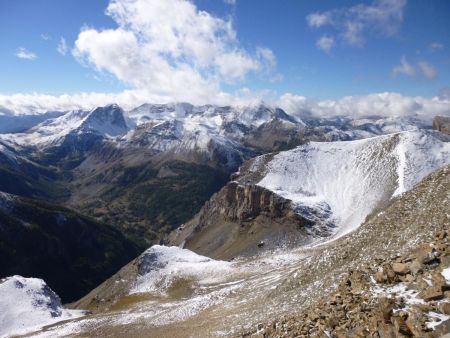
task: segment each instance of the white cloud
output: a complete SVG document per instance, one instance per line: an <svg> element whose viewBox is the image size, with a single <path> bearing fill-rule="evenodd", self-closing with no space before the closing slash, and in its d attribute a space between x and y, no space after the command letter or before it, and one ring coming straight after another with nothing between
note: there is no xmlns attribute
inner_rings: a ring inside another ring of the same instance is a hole
<svg viewBox="0 0 450 338"><path fill-rule="evenodd" d="M430 44L430 49L433 50L440 50L444 48L444 45L442 43L435 41Z"/></svg>
<svg viewBox="0 0 450 338"><path fill-rule="evenodd" d="M437 72L433 65L425 61L420 61L422 62L418 62L418 67L422 74L425 78L431 80L436 78L437 76Z"/></svg>
<svg viewBox="0 0 450 338"><path fill-rule="evenodd" d="M220 99L225 95L220 88L222 82L231 82L242 81L251 73L264 73L276 57L268 48L257 48L253 54L241 47L231 21L216 17L207 12L198 10L194 3L184 0L149 1L141 0L112 0L105 12L114 19L119 27L115 29L98 30L94 28L83 28L75 43L74 54L80 62L92 66L99 71L107 71L136 90L145 91L152 97L158 97L162 100L200 102L210 102Z"/></svg>
<svg viewBox="0 0 450 338"><path fill-rule="evenodd" d="M329 52L334 45L334 38L327 36L323 36L317 40L316 45L318 48L326 52Z"/></svg>
<svg viewBox="0 0 450 338"><path fill-rule="evenodd" d="M41 39L45 41L51 40L51 37L49 35L45 34L40 34Z"/></svg>
<svg viewBox="0 0 450 338"><path fill-rule="evenodd" d="M366 39L365 35L372 33L376 33L386 36L391 36L397 33L403 21L403 14L406 3L406 0L375 0L371 5L361 4L350 7L334 9L320 13L315 13L309 14L306 18L308 25L312 28L319 28L325 26L330 26L336 31L336 36L342 39L346 43L352 46L360 47L364 45Z"/></svg>
<svg viewBox="0 0 450 338"><path fill-rule="evenodd" d="M224 0L225 3L231 5L235 5L236 4L236 0Z"/></svg>
<svg viewBox="0 0 450 338"><path fill-rule="evenodd" d="M23 59L29 60L33 60L37 58L37 55L34 53L22 47L20 47L16 52L16 54L15 54L18 58Z"/></svg>
<svg viewBox="0 0 450 338"><path fill-rule="evenodd" d="M393 68L391 73L393 77L397 77L399 75L404 75L412 77L416 75L416 71L414 67L408 62L405 56L402 56L400 62L401 63Z"/></svg>
<svg viewBox="0 0 450 338"><path fill-rule="evenodd" d="M289 113L301 117L322 117L345 116L361 117L372 116L416 116L421 118L430 120L436 115L450 115L450 99L442 97L425 98L420 96L416 97L404 96L397 93L386 92L384 93L377 93L364 96L349 96L336 100L317 100L309 99L303 96L299 96L287 93L279 98L278 105Z"/></svg>
<svg viewBox="0 0 450 338"><path fill-rule="evenodd" d="M218 103L225 105L235 105L256 104L262 100L279 106L289 113L301 118L310 117L322 117L345 116L358 117L375 116L415 116L429 120L436 115L443 115L450 116L450 99L448 88L444 88L438 96L432 98L404 96L398 93L387 92L370 94L365 96L349 96L334 100L318 100L288 93L278 97L272 92L265 91L254 92L244 87L242 90L234 95L224 95ZM125 109L131 109L143 103L158 103L170 101L157 101L159 96L149 97L146 91L128 90L120 93L83 93L72 95L62 95L58 96L35 94L0 95L0 106L16 114L23 114L35 112L43 112L51 110L90 109L112 103L117 103Z"/></svg>
<svg viewBox="0 0 450 338"><path fill-rule="evenodd" d="M415 66L408 62L405 56L401 56L400 64L393 68L391 73L394 78L400 75L405 75L410 77L414 77L418 73L428 80L432 80L436 78L438 74L434 66L430 63L426 61L422 61L418 62Z"/></svg>
<svg viewBox="0 0 450 338"><path fill-rule="evenodd" d="M314 13L310 14L306 17L308 25L313 28L318 28L325 25L330 24L331 24L331 17L330 12L325 12L327 13Z"/></svg>
<svg viewBox="0 0 450 338"><path fill-rule="evenodd" d="M61 37L59 42L57 46L57 52L64 56L66 55L68 51L68 47L66 41L63 37Z"/></svg>

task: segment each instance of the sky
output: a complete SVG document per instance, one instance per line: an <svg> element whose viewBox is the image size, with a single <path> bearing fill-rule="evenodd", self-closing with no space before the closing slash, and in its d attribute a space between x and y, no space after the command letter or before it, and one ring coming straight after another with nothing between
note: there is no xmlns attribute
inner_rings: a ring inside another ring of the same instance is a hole
<svg viewBox="0 0 450 338"><path fill-rule="evenodd" d="M404 114L411 112L426 114L433 110L443 114L449 113L450 87L450 2L446 0L423 1L413 0L323 1L269 0L36 0L0 0L0 112L26 113L36 111L88 108L114 102L130 108L144 102L160 103L183 101L194 103L241 104L262 100L293 109L320 110L321 114L351 113L351 109L368 113L388 107L388 114Z"/></svg>

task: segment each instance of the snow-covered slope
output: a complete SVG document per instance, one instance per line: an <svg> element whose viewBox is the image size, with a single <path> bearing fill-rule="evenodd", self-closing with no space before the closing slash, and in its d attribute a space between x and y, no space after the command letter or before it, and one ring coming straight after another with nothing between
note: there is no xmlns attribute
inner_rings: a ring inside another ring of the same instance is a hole
<svg viewBox="0 0 450 338"><path fill-rule="evenodd" d="M26 278L19 276L13 276L0 280L0 337L7 337L24 333L36 330L46 325L52 324L60 321L83 316L86 311L76 310L67 310L63 308L59 298L42 279L30 278Z"/></svg>
<svg viewBox="0 0 450 338"><path fill-rule="evenodd" d="M194 280L206 284L223 279L231 269L231 263L223 261L217 261L207 257L199 255L189 250L179 248L174 246L170 247L155 245L148 249L140 256L138 266L138 275L135 286L129 292L136 293L148 292L163 293L175 282L182 280Z"/></svg>
<svg viewBox="0 0 450 338"><path fill-rule="evenodd" d="M336 227L335 233L340 236L353 230L374 210L387 200L410 189L429 173L450 162L450 140L437 132L411 131L392 134L355 141L341 142L312 142L289 151L280 153L258 170L265 170L265 175L257 184L293 202L296 213L314 222L324 222L328 225Z"/></svg>
<svg viewBox="0 0 450 338"><path fill-rule="evenodd" d="M42 123L35 126L24 133L8 134L1 135L1 138L9 143L18 145L22 147L31 146L35 146L41 148L60 145L68 135L94 134L107 138L115 137L126 133L128 130L123 114L123 110L118 106L114 104L103 107L99 107L90 111L83 111L81 110L71 111L57 118L47 120Z"/></svg>

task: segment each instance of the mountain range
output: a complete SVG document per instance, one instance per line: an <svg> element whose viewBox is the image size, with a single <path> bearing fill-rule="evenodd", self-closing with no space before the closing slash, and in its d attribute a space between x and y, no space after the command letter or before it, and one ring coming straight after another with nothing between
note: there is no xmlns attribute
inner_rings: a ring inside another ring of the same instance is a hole
<svg viewBox="0 0 450 338"><path fill-rule="evenodd" d="M0 316L0 323L9 329L0 334L20 334L37 330L36 336L82 335L91 330L97 334L119 336L128 329L138 335L150 332L155 336L166 336L244 335L252 327L276 315L291 313L288 309L316 293L321 284L333 290L331 282L321 283L319 268L327 266L326 258L360 246L362 233L390 252L397 250L405 253L418 241L449 225L444 213L448 208L448 166L450 162L450 136L446 131L446 118L391 117L385 118L379 116L318 118L294 116L266 104L239 107L176 103L172 104L145 104L128 111L115 104L92 109L24 116L0 115L9 121L0 131L0 264L0 292L21 292L19 285L27 285L34 290L21 295L26 310L33 312L34 297L44 288L52 301L36 309L36 320L16 324L23 328L17 331L11 323L12 311ZM414 231L407 230L406 225L392 232L391 245L379 219L398 219L397 210L408 213L413 202L424 210L433 206L440 223L434 229L420 210L415 210ZM336 277L355 265L344 258L345 263L322 274ZM41 319L48 316L71 321L40 332L40 327L58 321ZM232 316L239 311L252 321L245 323ZM301 272L317 264L315 276ZM204 322L206 327L194 333L195 322ZM77 310L64 310L57 295L66 303ZM365 260L376 259L374 245ZM399 244L406 233L410 236L404 247ZM92 311L94 315L88 316L79 309ZM253 296L250 290L256 286L260 289ZM268 306L263 310L259 303L266 301ZM213 314L207 315L204 310L213 308Z"/></svg>

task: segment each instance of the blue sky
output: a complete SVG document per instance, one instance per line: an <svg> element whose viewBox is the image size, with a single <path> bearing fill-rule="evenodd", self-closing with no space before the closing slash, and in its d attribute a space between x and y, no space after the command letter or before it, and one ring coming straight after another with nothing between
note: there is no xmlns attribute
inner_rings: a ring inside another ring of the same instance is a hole
<svg viewBox="0 0 450 338"><path fill-rule="evenodd" d="M229 96L256 95L280 96L286 93L320 99L337 99L344 96L359 96L383 92L394 92L402 95L432 97L450 85L450 2L445 0L428 1L398 0L353 1L197 0L186 7L184 0L167 0L161 9L156 0L1 0L0 5L0 93L4 98L19 93L30 93L52 95L87 93L121 93L134 90L154 101L183 100L204 101L209 97L219 100ZM172 44L168 42L174 36L163 34L172 29L187 35ZM62 39L66 40L66 48L56 50ZM180 16L187 27L175 25ZM191 50L198 43L200 52Z"/></svg>

